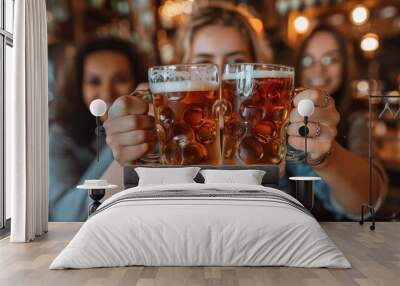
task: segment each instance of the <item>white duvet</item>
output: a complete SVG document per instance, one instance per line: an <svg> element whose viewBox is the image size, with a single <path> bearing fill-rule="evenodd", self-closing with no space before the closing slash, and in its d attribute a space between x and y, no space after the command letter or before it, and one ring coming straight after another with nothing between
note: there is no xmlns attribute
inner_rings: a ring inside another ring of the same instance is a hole
<svg viewBox="0 0 400 286"><path fill-rule="evenodd" d="M103 210L89 218L72 240L51 264L50 269L108 267L135 265L158 266L278 266L351 268L350 264L313 217L288 204L254 198L239 198L232 197L221 198L205 197L165 198L158 198L123 201L111 204L116 200L133 192L180 190L202 190L212 188L220 190L260 190L285 197L294 202L298 202L280 190L260 186L231 184L195 184L189 184L137 187L125 190L111 197L100 206Z"/></svg>

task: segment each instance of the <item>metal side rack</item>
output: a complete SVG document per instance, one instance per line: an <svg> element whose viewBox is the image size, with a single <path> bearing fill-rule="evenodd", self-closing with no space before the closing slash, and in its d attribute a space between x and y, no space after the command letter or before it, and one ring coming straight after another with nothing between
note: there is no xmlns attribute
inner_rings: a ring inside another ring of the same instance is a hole
<svg viewBox="0 0 400 286"><path fill-rule="evenodd" d="M374 146L373 133L373 117L377 114L377 119L382 119L388 111L391 114L392 118L400 120L400 97L396 95L377 95L369 95L368 102L369 107L368 118L368 138L369 142L368 159L369 166L368 183L368 190L369 196L368 203L361 204L361 219L359 222L361 226L366 220L364 216L365 211L368 210L370 215L369 220L371 221L370 230L375 230L375 225L377 217L374 206L372 195L373 184L372 173L374 155L373 144ZM372 109L373 105L378 105L377 102L382 103L383 101L383 109L376 113L374 113ZM397 110L394 112L391 107L391 101L397 103ZM387 217L392 220L395 219L399 219L399 217ZM378 217L381 219L386 219L382 218Z"/></svg>

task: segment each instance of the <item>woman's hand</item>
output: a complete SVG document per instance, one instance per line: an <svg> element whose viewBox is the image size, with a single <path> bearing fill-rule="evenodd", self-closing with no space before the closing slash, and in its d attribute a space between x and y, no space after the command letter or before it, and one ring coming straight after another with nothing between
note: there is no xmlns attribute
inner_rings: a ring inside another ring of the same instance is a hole
<svg viewBox="0 0 400 286"><path fill-rule="evenodd" d="M122 96L116 99L109 109L107 120L103 123L106 131L106 141L113 153L114 159L121 164L123 164L137 160L149 152L154 148L157 138L154 117L149 115L148 116L149 106L146 102L139 98L131 95L126 96Z"/></svg>
<svg viewBox="0 0 400 286"><path fill-rule="evenodd" d="M288 127L288 143L293 147L299 150L304 150L305 140L299 133L299 128L304 125L304 118L297 112L297 106L300 100L305 99L313 100L315 107L314 113L310 117L308 123L309 132L307 141L308 153L312 159L316 159L320 158L330 151L334 142L337 132L337 126L340 120L340 115L336 109L334 99L326 94L324 91L316 89L306 89L295 95L294 100L295 108L291 111L289 119L290 123Z"/></svg>

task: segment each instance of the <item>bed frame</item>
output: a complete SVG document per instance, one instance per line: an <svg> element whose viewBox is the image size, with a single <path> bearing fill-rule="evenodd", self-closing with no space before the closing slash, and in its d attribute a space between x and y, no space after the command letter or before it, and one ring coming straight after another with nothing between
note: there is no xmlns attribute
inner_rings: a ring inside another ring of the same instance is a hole
<svg viewBox="0 0 400 286"><path fill-rule="evenodd" d="M277 188L279 180L279 167L275 165L246 165L248 166L226 165L219 166L211 165L201 165L197 167L199 167L202 169L215 169L228 170L255 169L267 171L262 180L262 185L265 186ZM124 168L124 189L138 186L139 177L134 169L137 167L161 168L170 167L178 167L180 166L160 165L153 166L145 165L126 165ZM203 183L204 179L200 173L195 177L195 181L199 183Z"/></svg>

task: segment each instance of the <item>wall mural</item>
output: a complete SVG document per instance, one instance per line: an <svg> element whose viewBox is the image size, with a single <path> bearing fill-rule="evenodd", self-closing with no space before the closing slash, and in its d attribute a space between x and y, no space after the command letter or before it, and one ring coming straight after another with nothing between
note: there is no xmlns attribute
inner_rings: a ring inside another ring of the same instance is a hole
<svg viewBox="0 0 400 286"><path fill-rule="evenodd" d="M124 165L241 165L245 166L270 164L279 166L281 176L278 187L287 192L293 191L289 177L296 176L320 177L320 181L314 182L315 200L312 211L318 220L358 220L361 204L368 202L368 125L365 98L353 96L362 92L362 80L351 82L354 63L351 59L351 42L331 26L319 25L293 51L284 38L267 41L263 25L255 22L254 8L209 8L193 7L193 20L184 13L176 19L183 28L178 30L160 14L161 24L156 21L157 13L168 13L151 1L140 6L134 1L85 1L69 4L65 1L48 1L49 41L50 119L49 132L50 172L49 221L86 221L91 200L85 191L76 188L86 180L101 179L114 165L120 178ZM376 183L372 191L372 204L380 204L382 215L393 215L397 210L382 202L388 201L388 184L385 166L377 158L372 174ZM301 99L311 99L315 108L307 119L296 111ZM387 114L382 111L374 125L374 131L379 144L377 152L382 152L384 143L378 140ZM96 113L90 106L95 99L101 99L107 106L107 112ZM378 108L396 104L393 100L374 104ZM280 59L290 53L293 58ZM281 65L243 63L273 63ZM369 84L366 93L372 91ZM122 181L110 183L121 185Z"/></svg>

